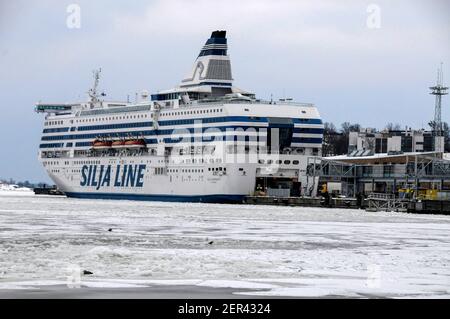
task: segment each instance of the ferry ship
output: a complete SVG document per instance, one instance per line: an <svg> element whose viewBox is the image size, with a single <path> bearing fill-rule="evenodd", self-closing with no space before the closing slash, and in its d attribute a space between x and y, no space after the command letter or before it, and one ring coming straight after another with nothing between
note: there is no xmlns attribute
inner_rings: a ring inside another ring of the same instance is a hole
<svg viewBox="0 0 450 319"><path fill-rule="evenodd" d="M240 203L245 196L260 193L282 193L288 196L314 195L315 188L306 175L306 169L308 157L321 155L323 124L317 109L312 103L294 103L291 99L267 100L257 99L253 93L234 86L226 35L226 31L214 31L199 53L189 74L177 87L151 94L144 90L133 102L106 101L98 88L101 70L94 71L94 85L88 92L89 98L85 102L69 103L37 103L35 107L36 112L45 114L43 133L39 147L39 159L53 181L68 197L85 198L197 202L224 203Z"/></svg>

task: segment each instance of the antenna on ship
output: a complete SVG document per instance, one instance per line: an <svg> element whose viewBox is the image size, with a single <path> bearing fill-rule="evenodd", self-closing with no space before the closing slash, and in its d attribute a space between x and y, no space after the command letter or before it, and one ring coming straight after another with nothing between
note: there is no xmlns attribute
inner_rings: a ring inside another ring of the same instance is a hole
<svg viewBox="0 0 450 319"><path fill-rule="evenodd" d="M442 68L443 64L441 61L440 67L437 72L437 81L436 86L430 87L431 93L429 94L435 95L435 108L434 121L433 134L435 138L435 151L439 152L443 151L442 144L443 129L442 125L441 114L441 108L442 96L448 94L448 87L443 87L443 73Z"/></svg>
<svg viewBox="0 0 450 319"><path fill-rule="evenodd" d="M92 88L88 91L88 95L90 96L91 100L91 104L95 103L99 101L97 89L98 89L99 80L100 78L101 68L97 69L99 70L93 70L94 83Z"/></svg>

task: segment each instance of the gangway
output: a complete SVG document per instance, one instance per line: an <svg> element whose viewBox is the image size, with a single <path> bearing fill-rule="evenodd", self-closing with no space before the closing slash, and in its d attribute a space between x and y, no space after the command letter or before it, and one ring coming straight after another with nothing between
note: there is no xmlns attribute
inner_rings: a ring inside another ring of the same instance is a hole
<svg viewBox="0 0 450 319"><path fill-rule="evenodd" d="M370 193L367 198L368 204L366 211L407 211L409 201L397 198L396 198L394 194L384 193Z"/></svg>

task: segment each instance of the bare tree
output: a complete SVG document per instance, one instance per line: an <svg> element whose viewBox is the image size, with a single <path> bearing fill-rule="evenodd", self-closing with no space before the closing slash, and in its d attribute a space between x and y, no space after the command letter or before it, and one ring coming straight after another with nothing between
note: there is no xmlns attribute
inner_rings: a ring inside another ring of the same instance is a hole
<svg viewBox="0 0 450 319"><path fill-rule="evenodd" d="M394 123L396 124L390 122L386 125L385 129L389 131L396 131L401 130L401 125L397 123Z"/></svg>
<svg viewBox="0 0 450 319"><path fill-rule="evenodd" d="M343 134L349 136L347 135L351 132L359 132L361 128L361 125L356 123L353 124L349 122L345 122L341 124L341 131Z"/></svg>
<svg viewBox="0 0 450 319"><path fill-rule="evenodd" d="M339 137L341 134L337 132L337 130L334 124L329 122L325 122L324 125L323 143L322 148L322 152L323 156L330 156L337 155L336 150L336 146L338 142Z"/></svg>

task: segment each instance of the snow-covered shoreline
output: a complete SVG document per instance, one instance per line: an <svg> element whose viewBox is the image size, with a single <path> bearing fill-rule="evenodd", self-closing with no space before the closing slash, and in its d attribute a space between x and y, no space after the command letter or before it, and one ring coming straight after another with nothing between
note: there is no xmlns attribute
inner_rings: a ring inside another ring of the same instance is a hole
<svg viewBox="0 0 450 319"><path fill-rule="evenodd" d="M34 194L33 189L31 188L25 187L21 187L17 185L13 184L9 184L1 183L0 181L0 196L5 195L12 196L17 195L19 196L25 194L25 195L29 195Z"/></svg>
<svg viewBox="0 0 450 319"><path fill-rule="evenodd" d="M0 196L34 196L34 193L32 189L20 190L12 190L0 189Z"/></svg>

